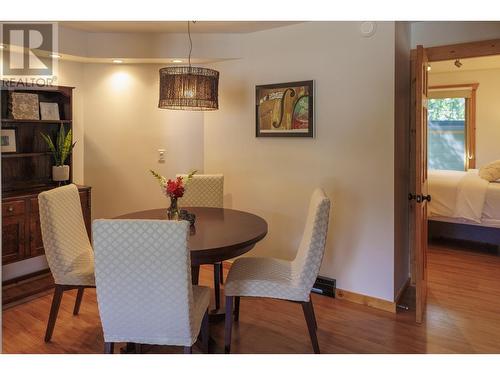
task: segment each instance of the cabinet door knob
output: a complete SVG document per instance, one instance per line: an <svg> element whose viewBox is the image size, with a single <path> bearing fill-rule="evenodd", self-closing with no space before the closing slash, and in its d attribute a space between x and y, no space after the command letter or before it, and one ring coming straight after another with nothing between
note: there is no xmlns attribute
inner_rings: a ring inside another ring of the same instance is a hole
<svg viewBox="0 0 500 375"><path fill-rule="evenodd" d="M14 210L15 209L11 206L8 207L8 212L13 212Z"/></svg>

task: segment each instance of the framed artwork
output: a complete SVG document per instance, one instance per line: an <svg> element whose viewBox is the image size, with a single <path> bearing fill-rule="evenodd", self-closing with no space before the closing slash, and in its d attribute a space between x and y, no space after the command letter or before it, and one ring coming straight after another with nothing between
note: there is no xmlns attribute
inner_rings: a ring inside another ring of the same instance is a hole
<svg viewBox="0 0 500 375"><path fill-rule="evenodd" d="M59 121L60 119L58 103L40 102L40 110L41 120L55 120Z"/></svg>
<svg viewBox="0 0 500 375"><path fill-rule="evenodd" d="M39 100L37 94L16 92L12 92L10 98L10 106L12 117L13 119L26 120L39 120Z"/></svg>
<svg viewBox="0 0 500 375"><path fill-rule="evenodd" d="M4 153L13 153L17 152L16 139L16 129L1 129L1 137L0 135L1 143L1 152Z"/></svg>
<svg viewBox="0 0 500 375"><path fill-rule="evenodd" d="M312 80L306 81L273 84L256 86L256 137L314 137L313 128L314 110L313 101L314 85Z"/></svg>

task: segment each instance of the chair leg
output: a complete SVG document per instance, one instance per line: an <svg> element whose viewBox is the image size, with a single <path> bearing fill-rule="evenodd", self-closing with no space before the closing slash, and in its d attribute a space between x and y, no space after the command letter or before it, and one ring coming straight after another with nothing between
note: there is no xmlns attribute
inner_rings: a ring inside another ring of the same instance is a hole
<svg viewBox="0 0 500 375"><path fill-rule="evenodd" d="M214 266L214 281L215 301L215 308L217 311L220 307L220 274L221 264L219 263L215 263Z"/></svg>
<svg viewBox="0 0 500 375"><path fill-rule="evenodd" d="M314 320L314 313L311 300L310 301L301 303L308 328L310 338L313 348L315 354L320 354L320 351L318 342L316 334L316 330Z"/></svg>
<svg viewBox="0 0 500 375"><path fill-rule="evenodd" d="M54 329L60 305L64 290L62 286L56 284L50 312L45 336L45 342L50 342Z"/></svg>
<svg viewBox="0 0 500 375"><path fill-rule="evenodd" d="M209 339L210 335L209 330L209 323L208 308L205 312L202 322L201 327L201 337L203 353L208 354L209 352Z"/></svg>
<svg viewBox="0 0 500 375"><path fill-rule="evenodd" d="M223 285L224 283L224 277L223 266L223 262L221 262L220 265L220 284Z"/></svg>
<svg viewBox="0 0 500 375"><path fill-rule="evenodd" d="M236 296L235 298L234 315L234 321L237 322L239 321L239 317L240 303L240 296Z"/></svg>
<svg viewBox="0 0 500 375"><path fill-rule="evenodd" d="M314 326L316 331L318 330L318 326L315 314L313 303L311 297L310 299L310 303L312 315L313 316Z"/></svg>
<svg viewBox="0 0 500 375"><path fill-rule="evenodd" d="M184 354L192 354L192 346L185 346L184 349Z"/></svg>
<svg viewBox="0 0 500 375"><path fill-rule="evenodd" d="M232 325L233 301L234 297L232 296L226 296L226 305L225 326L225 353L228 354L230 353L231 339L232 329Z"/></svg>
<svg viewBox="0 0 500 375"><path fill-rule="evenodd" d="M78 315L84 292L84 287L79 287L78 290L74 307L73 314L74 315Z"/></svg>
<svg viewBox="0 0 500 375"><path fill-rule="evenodd" d="M104 349L104 354L113 354L114 352L114 342L105 342Z"/></svg>

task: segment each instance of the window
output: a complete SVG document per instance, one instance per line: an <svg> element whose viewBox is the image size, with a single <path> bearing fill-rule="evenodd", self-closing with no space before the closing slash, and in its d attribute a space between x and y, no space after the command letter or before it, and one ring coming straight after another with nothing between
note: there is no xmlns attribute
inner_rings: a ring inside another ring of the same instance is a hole
<svg viewBox="0 0 500 375"><path fill-rule="evenodd" d="M459 89L455 86L441 86L437 89L430 86L428 105L428 168L431 169L464 171L470 168L474 168L475 162L475 126L474 122L475 106L475 92L478 84L472 84L470 88L466 87Z"/></svg>

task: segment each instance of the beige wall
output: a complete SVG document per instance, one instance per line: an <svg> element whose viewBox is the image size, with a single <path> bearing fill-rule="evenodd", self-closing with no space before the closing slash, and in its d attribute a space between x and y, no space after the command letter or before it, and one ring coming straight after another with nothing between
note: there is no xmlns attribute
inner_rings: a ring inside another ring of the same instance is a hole
<svg viewBox="0 0 500 375"><path fill-rule="evenodd" d="M293 258L301 236L310 195L315 187L322 186L333 201L328 243L321 274L335 278L340 288L393 301L394 290L394 101L394 22L378 23L377 33L371 38L360 37L358 22L313 22L247 35L242 42L244 59L213 65L221 71L219 111L205 114L205 171L211 173L220 172L225 174L225 189L230 194L225 204L262 215L269 222L269 234L250 254ZM316 135L315 139L255 138L255 85L315 79Z"/></svg>
<svg viewBox="0 0 500 375"><path fill-rule="evenodd" d="M439 85L469 83L480 83L477 91L476 118L476 167L478 168L492 161L500 159L500 149L499 145L500 135L500 69L493 69L489 70L461 71L442 73L433 73L429 75L429 85Z"/></svg>
<svg viewBox="0 0 500 375"><path fill-rule="evenodd" d="M84 116L85 120L85 149L84 164L85 184L92 186L92 209L94 218L111 217L131 211L168 206L167 198L162 195L157 183L149 173L149 169L154 169L168 176L194 169L203 170L203 114L195 112L161 110L157 108L159 83L158 66L149 64L135 65L89 64L84 68L85 92ZM159 148L166 149L166 164L157 163Z"/></svg>
<svg viewBox="0 0 500 375"><path fill-rule="evenodd" d="M84 83L83 79L84 73L84 63L61 61L59 65L58 79L56 83L58 85L75 87L73 91L73 139L77 142L73 151L73 179L76 184L83 184L84 180L84 118Z"/></svg>

